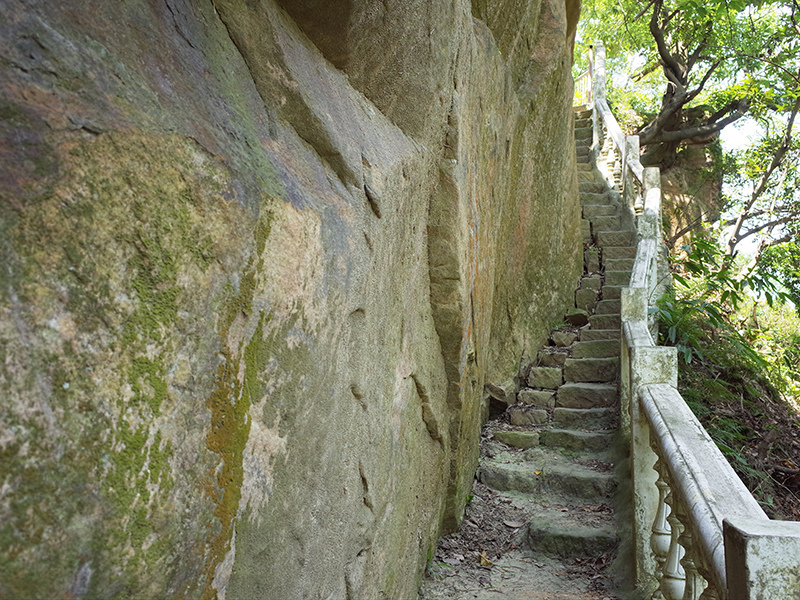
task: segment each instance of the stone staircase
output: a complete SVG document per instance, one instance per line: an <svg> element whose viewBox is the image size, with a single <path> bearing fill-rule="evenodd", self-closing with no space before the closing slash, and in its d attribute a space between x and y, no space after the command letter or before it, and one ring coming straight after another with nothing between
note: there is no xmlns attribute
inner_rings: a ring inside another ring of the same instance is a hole
<svg viewBox="0 0 800 600"><path fill-rule="evenodd" d="M529 517L520 545L532 553L565 563L606 557L606 565L616 552L619 541L612 500L618 483L614 474L614 464L621 457L614 455L614 440L619 417L620 289L628 283L636 250L635 232L622 208L618 192L610 190L588 155L591 141L591 112L577 112L575 130L584 235L584 274L575 295L575 308L566 313L567 325L552 330L548 345L540 350L535 360L521 370L517 393L496 394L494 399L509 402L503 418L492 421L487 427L478 477L482 483L510 497L515 505L524 508Z"/></svg>

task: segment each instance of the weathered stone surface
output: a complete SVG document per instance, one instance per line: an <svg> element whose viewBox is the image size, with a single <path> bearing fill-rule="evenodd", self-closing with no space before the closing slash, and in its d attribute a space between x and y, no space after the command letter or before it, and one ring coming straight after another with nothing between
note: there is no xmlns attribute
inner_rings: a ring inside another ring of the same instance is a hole
<svg viewBox="0 0 800 600"><path fill-rule="evenodd" d="M573 408L555 407L553 413L553 423L562 427L570 426L576 428L595 430L611 429L616 426L617 420L617 411L613 408L585 408L579 409Z"/></svg>
<svg viewBox="0 0 800 600"><path fill-rule="evenodd" d="M606 271L605 276L605 285L614 285L625 286L629 285L631 275L630 271Z"/></svg>
<svg viewBox="0 0 800 600"><path fill-rule="evenodd" d="M559 367L532 367L529 371L527 380L530 387L550 389L557 389L563 382L562 369Z"/></svg>
<svg viewBox="0 0 800 600"><path fill-rule="evenodd" d="M581 219L581 224L582 244L591 244L593 241L591 229L591 222L587 219Z"/></svg>
<svg viewBox="0 0 800 600"><path fill-rule="evenodd" d="M519 392L517 396L519 402L526 405L531 405L539 407L550 408L554 407L555 403L555 392L547 390L535 390L527 388L523 388Z"/></svg>
<svg viewBox="0 0 800 600"><path fill-rule="evenodd" d="M580 283L581 289L588 289L600 291L603 281L601 275L594 275L592 276L587 276L582 278Z"/></svg>
<svg viewBox="0 0 800 600"><path fill-rule="evenodd" d="M598 301L598 295L596 290L592 289L579 289L575 291L576 305L577 308L590 312L594 310Z"/></svg>
<svg viewBox="0 0 800 600"><path fill-rule="evenodd" d="M564 364L568 355L563 352L554 352L543 350L538 351L538 365L545 367L563 367Z"/></svg>
<svg viewBox="0 0 800 600"><path fill-rule="evenodd" d="M567 359L564 369L564 380L568 382L607 382L616 380L618 374L619 358L581 358L579 359Z"/></svg>
<svg viewBox="0 0 800 600"><path fill-rule="evenodd" d="M584 250L584 269L586 273L595 273L600 271L600 257L599 250L593 246Z"/></svg>
<svg viewBox="0 0 800 600"><path fill-rule="evenodd" d="M519 426L540 424L546 422L548 418L548 414L546 410L542 409L523 408L521 407L513 406L508 409L510 424Z"/></svg>
<svg viewBox="0 0 800 600"><path fill-rule="evenodd" d="M598 452L609 449L613 437L609 434L560 429L547 429L541 431L540 440L541 444L547 446L555 446L570 450Z"/></svg>
<svg viewBox="0 0 800 600"><path fill-rule="evenodd" d="M613 329L584 329L581 333L581 341L604 340L619 340L621 337L621 332L619 328Z"/></svg>
<svg viewBox="0 0 800 600"><path fill-rule="evenodd" d="M604 248L604 252L607 247L622 246L628 247L635 242L635 233L631 231L604 231L596 234L597 241L600 246Z"/></svg>
<svg viewBox="0 0 800 600"><path fill-rule="evenodd" d="M553 343L558 347L565 347L569 346L575 342L578 336L574 333L570 331L553 331L550 336Z"/></svg>
<svg viewBox="0 0 800 600"><path fill-rule="evenodd" d="M621 288L624 286L603 285L601 292L603 299L619 299L621 295Z"/></svg>
<svg viewBox="0 0 800 600"><path fill-rule="evenodd" d="M603 253L604 259L607 260L623 259L627 258L631 259L635 258L637 247L635 246L621 246L617 247L608 247L604 248Z"/></svg>
<svg viewBox="0 0 800 600"><path fill-rule="evenodd" d="M539 445L539 432L533 431L512 431L496 430L493 434L495 439L507 445L523 449L531 448Z"/></svg>
<svg viewBox="0 0 800 600"><path fill-rule="evenodd" d="M618 541L614 528L610 525L599 527L592 527L575 522L559 523L550 518L546 519L536 518L529 523L525 540L526 546L536 551L565 558L596 557L613 551Z"/></svg>
<svg viewBox="0 0 800 600"><path fill-rule="evenodd" d="M621 325L620 316L619 314L594 314L589 317L588 320L593 329L619 329Z"/></svg>
<svg viewBox="0 0 800 600"><path fill-rule="evenodd" d="M621 307L621 303L619 299L607 299L605 298L598 303L596 309L596 314L619 314Z"/></svg>
<svg viewBox="0 0 800 600"><path fill-rule="evenodd" d="M573 358L602 358L619 356L621 350L619 340L598 340L594 341L582 341L578 342L573 346L572 355Z"/></svg>
<svg viewBox="0 0 800 600"><path fill-rule="evenodd" d="M568 382L561 386L557 393L557 407L572 408L580 409L610 406L616 403L618 398L618 393L616 385L596 383L582 383Z"/></svg>
<svg viewBox="0 0 800 600"><path fill-rule="evenodd" d="M516 370L516 356L532 356L571 300L581 270L580 211L571 132L570 42L575 1L393 3L243 0L100 3L9 0L0 21L0 263L0 338L3 391L3 486L0 596L17 597L359 597L412 597L442 520L452 530L461 518L477 461L484 381L503 381Z"/></svg>
<svg viewBox="0 0 800 600"><path fill-rule="evenodd" d="M508 404L512 404L516 402L516 385L512 382L508 382L503 384L497 385L491 383L487 383L484 385L484 389L487 395L502 403Z"/></svg>
<svg viewBox="0 0 800 600"><path fill-rule="evenodd" d="M566 311L565 318L566 322L574 326L579 327L586 325L589 321L589 315L587 311L579 308L571 308Z"/></svg>

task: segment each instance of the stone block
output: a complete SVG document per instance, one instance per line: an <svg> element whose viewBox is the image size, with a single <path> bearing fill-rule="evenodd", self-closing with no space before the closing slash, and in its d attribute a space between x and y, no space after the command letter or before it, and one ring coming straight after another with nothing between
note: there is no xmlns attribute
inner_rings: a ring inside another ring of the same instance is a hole
<svg viewBox="0 0 800 600"><path fill-rule="evenodd" d="M621 303L619 299L604 299L599 301L596 308L596 314L620 314Z"/></svg>
<svg viewBox="0 0 800 600"><path fill-rule="evenodd" d="M582 244L591 244L593 240L592 241L591 226L590 221L586 219L581 219L582 237Z"/></svg>
<svg viewBox="0 0 800 600"><path fill-rule="evenodd" d="M538 365L545 367L563 367L563 366L568 356L565 352L553 352L545 350L540 350L538 353Z"/></svg>
<svg viewBox="0 0 800 600"><path fill-rule="evenodd" d="M593 329L619 329L621 325L619 313L611 315L607 314L596 314L591 316L590 316L588 320Z"/></svg>
<svg viewBox="0 0 800 600"><path fill-rule="evenodd" d="M517 401L523 404L546 408L553 408L555 405L555 392L547 390L534 390L529 388L525 388L520 390L517 396Z"/></svg>
<svg viewBox="0 0 800 600"><path fill-rule="evenodd" d="M581 359L569 359L565 362L564 373L565 380L569 382L608 382L617 380L619 368L619 358L583 358Z"/></svg>
<svg viewBox="0 0 800 600"><path fill-rule="evenodd" d="M581 289L590 289L599 291L601 288L603 283L600 275L595 275L591 276L582 277L580 285Z"/></svg>
<svg viewBox="0 0 800 600"><path fill-rule="evenodd" d="M575 293L576 302L575 303L577 308L590 312L594 310L598 301L598 295L596 290L592 289L578 289Z"/></svg>
<svg viewBox="0 0 800 600"><path fill-rule="evenodd" d="M578 338L577 334L570 331L553 331L550 337L554 344L558 347L565 347L569 346L575 342Z"/></svg>
<svg viewBox="0 0 800 600"><path fill-rule="evenodd" d="M529 372L527 380L530 387L550 389L557 389L563 382L563 378L562 369L557 367L532 367Z"/></svg>
<svg viewBox="0 0 800 600"><path fill-rule="evenodd" d="M557 406L567 408L589 408L609 406L616 403L618 396L618 391L616 385L592 383L568 383L561 386L557 393Z"/></svg>
<svg viewBox="0 0 800 600"><path fill-rule="evenodd" d="M586 273L595 273L600 271L600 256L598 248L594 247L589 247L584 252L584 268Z"/></svg>
<svg viewBox="0 0 800 600"><path fill-rule="evenodd" d="M606 271L605 276L605 285L616 285L625 286L629 285L631 275L630 271Z"/></svg>
<svg viewBox="0 0 800 600"><path fill-rule="evenodd" d="M621 336L621 332L619 328L614 329L609 329L605 330L599 329L584 329L581 333L581 341L604 340L620 340Z"/></svg>
<svg viewBox="0 0 800 600"><path fill-rule="evenodd" d="M546 410L537 408L532 409L525 407L510 407L508 411L510 423L518 426L542 424L548 420L548 414Z"/></svg>
<svg viewBox="0 0 800 600"><path fill-rule="evenodd" d="M612 339L610 340L593 340L577 342L573 347L572 358L597 358L618 357L620 354L620 341Z"/></svg>
<svg viewBox="0 0 800 600"><path fill-rule="evenodd" d="M539 432L533 431L513 431L497 430L493 432L494 439L504 444L518 448L525 449L531 448L539 445Z"/></svg>

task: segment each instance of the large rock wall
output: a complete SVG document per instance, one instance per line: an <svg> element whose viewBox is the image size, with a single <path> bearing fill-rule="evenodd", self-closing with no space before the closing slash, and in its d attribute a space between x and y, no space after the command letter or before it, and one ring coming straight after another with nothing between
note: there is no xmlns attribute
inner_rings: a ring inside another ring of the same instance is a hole
<svg viewBox="0 0 800 600"><path fill-rule="evenodd" d="M458 523L476 466L484 384L512 378L523 354L531 353L570 301L580 265L579 211L571 132L570 40L577 6L557 0L358 2L354 0L135 0L116 2L5 1L0 23L0 445L0 597L410 598L438 533Z"/></svg>

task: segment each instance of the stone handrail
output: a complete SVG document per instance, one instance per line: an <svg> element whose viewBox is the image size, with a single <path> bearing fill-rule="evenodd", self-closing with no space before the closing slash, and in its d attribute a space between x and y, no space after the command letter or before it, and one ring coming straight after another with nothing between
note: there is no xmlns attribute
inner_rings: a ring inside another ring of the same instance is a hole
<svg viewBox="0 0 800 600"><path fill-rule="evenodd" d="M800 523L770 521L677 391L677 349L655 345L656 325L650 310L663 291L663 282L668 279L662 242L660 174L657 168L644 168L640 165L638 136L624 137L605 100L604 48L599 44L595 47L593 112L595 133L593 151L598 167L606 176L610 186L624 197L623 207L635 224L638 242L630 283L621 293L621 430L631 454L634 549L637 587L641 593L669 600L754 600L758 598L800 598Z"/></svg>

